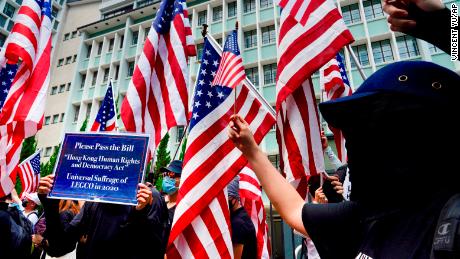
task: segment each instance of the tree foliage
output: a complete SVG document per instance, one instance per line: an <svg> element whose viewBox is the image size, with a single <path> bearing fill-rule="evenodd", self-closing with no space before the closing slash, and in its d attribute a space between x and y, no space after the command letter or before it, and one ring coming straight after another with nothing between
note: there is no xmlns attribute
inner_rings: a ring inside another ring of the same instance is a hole
<svg viewBox="0 0 460 259"><path fill-rule="evenodd" d="M157 152L155 165L153 178L157 180L155 180L155 185L158 190L161 190L162 182L162 176L160 172L160 168L167 166L171 161L170 153L167 149L168 144L170 136L168 132L161 141L158 147Z"/></svg>

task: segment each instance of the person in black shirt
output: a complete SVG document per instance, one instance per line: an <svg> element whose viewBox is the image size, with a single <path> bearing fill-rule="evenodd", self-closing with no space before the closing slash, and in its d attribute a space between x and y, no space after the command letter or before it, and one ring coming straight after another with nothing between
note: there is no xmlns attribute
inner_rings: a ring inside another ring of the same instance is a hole
<svg viewBox="0 0 460 259"><path fill-rule="evenodd" d="M167 194L167 198L168 218L166 230L163 238L165 249L166 249L167 244L169 237L175 212L179 186L180 184L180 180L182 169L182 160L174 160L166 167L161 168L160 170L163 174L162 191Z"/></svg>
<svg viewBox="0 0 460 259"><path fill-rule="evenodd" d="M148 187L144 184L140 184L137 196L138 206L133 206L92 202L86 202L81 210L67 226L62 225L59 214L59 200L49 199L45 196L49 193L54 181L54 176L46 176L40 180L38 192L43 205L46 218L47 238L50 249L55 257L64 255L72 250L67 247L74 248L78 240L85 244L77 247L77 258L103 258L118 259L164 258L163 236L167 214L166 204L157 190Z"/></svg>
<svg viewBox="0 0 460 259"><path fill-rule="evenodd" d="M385 66L368 78L353 95L319 104L321 113L330 125L341 130L345 136L352 189L350 201L332 204L305 204L294 188L279 174L255 142L247 122L239 115L232 116L229 126L229 137L248 160L259 179L267 195L285 222L303 234L311 237L322 259L349 258L411 258L424 259L430 258L437 221L444 204L459 191L460 174L451 169L451 162L457 160L458 137L446 142L446 124L458 117L459 112L458 99L460 87L460 75L433 63L420 61L402 61Z"/></svg>
<svg viewBox="0 0 460 259"><path fill-rule="evenodd" d="M239 193L239 177L235 177L230 183L228 187L228 197L230 213L230 217L232 233L232 238L234 257L236 259L253 259L257 257L257 246L256 233L255 228L250 218L245 210L241 205Z"/></svg>

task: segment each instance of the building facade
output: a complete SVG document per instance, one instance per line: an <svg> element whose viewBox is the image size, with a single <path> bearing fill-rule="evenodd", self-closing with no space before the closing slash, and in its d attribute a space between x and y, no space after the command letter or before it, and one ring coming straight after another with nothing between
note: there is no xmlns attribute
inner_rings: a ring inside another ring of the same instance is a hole
<svg viewBox="0 0 460 259"><path fill-rule="evenodd" d="M92 21L98 20L100 17L99 7L100 1L91 0L83 1L76 1L68 0L62 7L59 32L53 41L53 51L51 63L51 76L44 116L43 127L36 136L37 140L37 147L42 149L42 161L47 161L54 150L60 143L63 130L63 123L65 116L70 89L72 88L72 80L76 70L77 56L81 42L77 28Z"/></svg>
<svg viewBox="0 0 460 259"><path fill-rule="evenodd" d="M85 119L89 117L89 122L93 121L102 102L109 80L113 82L115 95L119 97L118 106L120 106L132 76L138 58L142 51L145 38L149 30L159 4L159 0L103 0L99 8L100 20L82 26L78 29L81 34L81 43L77 51L76 70L71 81L71 87L64 120L64 131L78 131ZM271 104L275 104L275 86L277 54L276 45L279 28L279 9L272 0L196 0L187 1L193 33L198 51L198 57L190 59L189 74L189 85L191 90L195 82L203 45L203 38L201 34L203 24L209 25L208 32L221 44L229 32L235 28L235 22L239 21L239 44L248 77ZM389 63L402 60L421 60L432 61L460 73L460 62L450 62L450 57L435 47L423 41L403 34L390 31L380 0L347 0L338 2L345 21L355 38L352 48L362 66L367 76ZM298 243L292 236L291 230L277 218L270 219L272 237L278 236L272 240L274 258L292 257L294 249ZM279 158L274 128L268 134L262 143L262 147L269 156L270 160L277 166ZM348 51L344 49L343 56L352 87L357 88L363 81ZM184 129L180 127L172 130L169 147L172 155L177 148ZM318 100L320 96L319 74L315 73L312 77ZM123 128L121 119L118 124ZM448 3L460 1L449 0ZM330 166L326 160L326 167Z"/></svg>
<svg viewBox="0 0 460 259"><path fill-rule="evenodd" d="M15 17L23 1L24 0L0 0L0 47L2 47L14 24ZM63 9L65 8L65 4L66 0L58 0L56 1L52 1L52 7L51 12L52 18L52 31L53 39L52 43L54 47L54 45L59 31L63 16Z"/></svg>

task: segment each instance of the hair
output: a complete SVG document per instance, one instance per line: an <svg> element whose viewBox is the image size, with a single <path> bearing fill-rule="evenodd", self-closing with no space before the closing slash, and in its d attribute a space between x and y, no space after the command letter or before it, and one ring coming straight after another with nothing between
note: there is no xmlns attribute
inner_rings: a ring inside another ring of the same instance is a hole
<svg viewBox="0 0 460 259"><path fill-rule="evenodd" d="M74 201L70 200L61 200L59 203L59 213L63 212L64 211L69 210L75 215L77 215L79 213L80 209L78 205Z"/></svg>

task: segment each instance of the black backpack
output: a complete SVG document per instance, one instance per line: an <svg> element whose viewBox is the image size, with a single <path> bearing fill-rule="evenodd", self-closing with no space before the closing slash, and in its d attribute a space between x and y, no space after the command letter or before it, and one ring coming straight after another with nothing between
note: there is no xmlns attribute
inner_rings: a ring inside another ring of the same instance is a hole
<svg viewBox="0 0 460 259"><path fill-rule="evenodd" d="M431 259L447 259L460 258L460 194L456 194L450 198L444 206L440 214L434 235L431 255Z"/></svg>

